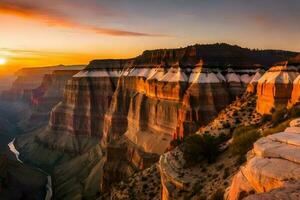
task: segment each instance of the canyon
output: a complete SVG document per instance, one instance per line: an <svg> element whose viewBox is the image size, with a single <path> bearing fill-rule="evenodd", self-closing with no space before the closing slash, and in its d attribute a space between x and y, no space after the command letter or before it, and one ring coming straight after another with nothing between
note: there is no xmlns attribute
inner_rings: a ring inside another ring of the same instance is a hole
<svg viewBox="0 0 300 200"><path fill-rule="evenodd" d="M42 169L51 174L55 199L81 199L86 198L95 199L100 196L110 198L121 199L118 189L125 186L115 186L143 169L141 176L151 176L153 181L161 182L162 195L153 195L158 198L167 199L182 198L179 191L191 192L198 183L196 174L204 167L187 168L185 172L182 152L179 147L173 148L171 144L173 140L180 140L196 133L203 134L207 132L219 136L223 134L227 136L237 127L244 124L253 125L261 122L262 115L271 114L273 108L291 108L299 102L299 71L297 57L285 63L281 62L296 55L294 52L266 50L252 50L225 44L216 44L212 45L195 45L184 48L147 51L133 59L92 60L83 70L82 67L57 69L40 75L32 82L29 74L23 71L11 89L2 94L2 99L26 102L30 107L30 113L27 120L18 125L27 132L17 137L15 143L22 161ZM228 159L229 152L225 152L214 166L203 164L211 171L218 172L217 165L229 165L231 175L239 170L234 157ZM205 189L208 198L217 188L218 184L228 184L232 177L228 176L221 182L213 183ZM156 193L161 189L153 188ZM158 168L153 167L157 163ZM133 177L132 182L136 181Z"/></svg>

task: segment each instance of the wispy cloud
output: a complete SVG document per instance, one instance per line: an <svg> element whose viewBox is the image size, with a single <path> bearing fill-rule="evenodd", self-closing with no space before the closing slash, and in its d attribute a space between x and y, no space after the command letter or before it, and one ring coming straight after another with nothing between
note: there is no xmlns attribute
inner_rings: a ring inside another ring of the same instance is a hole
<svg viewBox="0 0 300 200"><path fill-rule="evenodd" d="M50 0L49 5L45 5L36 3L31 3L27 1L22 1L0 0L0 14L12 15L33 20L38 21L45 23L50 26L58 26L66 28L74 28L87 31L93 32L97 34L109 35L114 36L146 36L150 37L167 36L163 34L158 34L150 33L138 32L127 30L114 29L114 28L101 27L84 23L79 22L75 20L70 17L65 13L57 9L53 9L49 8L52 2Z"/></svg>

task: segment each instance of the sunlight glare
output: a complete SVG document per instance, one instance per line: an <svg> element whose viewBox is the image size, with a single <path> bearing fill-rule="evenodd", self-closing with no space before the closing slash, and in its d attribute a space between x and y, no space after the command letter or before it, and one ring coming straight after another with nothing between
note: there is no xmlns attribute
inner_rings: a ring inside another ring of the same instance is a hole
<svg viewBox="0 0 300 200"><path fill-rule="evenodd" d="M0 65L2 65L6 64L6 59L4 58L0 58Z"/></svg>

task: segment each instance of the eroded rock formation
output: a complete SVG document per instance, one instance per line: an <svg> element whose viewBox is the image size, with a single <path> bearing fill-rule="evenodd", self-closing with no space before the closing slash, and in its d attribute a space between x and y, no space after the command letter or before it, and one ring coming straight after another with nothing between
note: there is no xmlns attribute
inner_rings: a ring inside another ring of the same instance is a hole
<svg viewBox="0 0 300 200"><path fill-rule="evenodd" d="M55 105L62 100L63 96L64 89L66 85L68 80L72 78L73 75L79 72L79 70L70 70L56 70L49 74L44 75L43 81L40 86L36 88L31 90L27 90L30 95L30 100L29 104L32 109L32 113L29 120L24 124L22 126L23 129L27 131L32 130L33 126L31 125L33 124L37 127L44 125L49 121L50 112Z"/></svg>
<svg viewBox="0 0 300 200"><path fill-rule="evenodd" d="M258 102L257 103L257 111L261 114L270 114L272 110L276 109L280 109L286 107L291 97L292 92L293 88L293 82L299 74L297 68L292 65L287 64L275 66L270 69L259 79L257 87Z"/></svg>
<svg viewBox="0 0 300 200"><path fill-rule="evenodd" d="M293 88L291 98L289 102L289 107L290 107L300 102L300 75L298 75L298 77L294 80L293 84Z"/></svg>
<svg viewBox="0 0 300 200"><path fill-rule="evenodd" d="M300 126L299 119L290 122L291 127L288 128L283 132L278 133L262 138L255 142L253 150L249 153L246 165L241 167L239 172L236 174L228 191L226 200L236 200L242 197L244 197L253 192L259 193L271 191L270 190L282 187L291 180L300 180L299 166L300 162L298 157L299 157Z"/></svg>
<svg viewBox="0 0 300 200"><path fill-rule="evenodd" d="M247 90L245 90L249 93L256 93L257 91L257 86L259 79L263 76L264 72L264 70L258 70L252 78L247 86Z"/></svg>

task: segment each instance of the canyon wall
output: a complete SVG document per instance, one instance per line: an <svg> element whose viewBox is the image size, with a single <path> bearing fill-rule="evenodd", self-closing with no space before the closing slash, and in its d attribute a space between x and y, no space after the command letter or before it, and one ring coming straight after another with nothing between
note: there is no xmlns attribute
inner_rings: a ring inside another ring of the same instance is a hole
<svg viewBox="0 0 300 200"><path fill-rule="evenodd" d="M291 95L293 88L293 82L298 74L297 69L292 66L276 66L268 70L258 82L257 89L258 100L257 105L257 111L262 114L270 114L273 109L278 109L286 107L288 102L291 97Z"/></svg>
<svg viewBox="0 0 300 200"><path fill-rule="evenodd" d="M24 160L45 168L52 168L59 164L65 163L87 153L100 142L103 153L101 162L104 166L99 169L104 177L100 182L103 190L109 189L110 184L123 179L135 171L149 166L158 160L159 155L166 151L171 140L175 138L180 138L193 133L202 125L206 124L234 99L245 91L248 83L252 81L257 70L266 67L288 55L294 55L294 53L281 51L255 51L225 44L217 44L215 45L196 45L185 48L148 51L133 59L117 60L94 60L83 70L72 77L65 87L63 99L52 110L48 125L40 130L17 139L16 146L20 150ZM47 154L47 159L43 156Z"/></svg>
<svg viewBox="0 0 300 200"><path fill-rule="evenodd" d="M29 68L23 68L19 70L15 73L16 78L12 84L11 88L8 90L2 91L1 95L1 99L12 101L21 100L25 100L29 102L30 101L30 97L31 91L32 90L40 86L42 82L45 75L47 74L51 74L53 71L58 70L80 70L84 68L86 66L82 65L71 65L69 66L60 65L56 66L45 67Z"/></svg>
<svg viewBox="0 0 300 200"><path fill-rule="evenodd" d="M51 110L56 104L62 100L65 86L68 80L72 78L73 75L79 72L79 70L56 70L49 74L45 74L43 78L42 82L40 86L34 89L27 90L29 101L27 99L26 102L28 103L32 110L30 117L27 122L21 125L24 130L29 131L33 128L40 127L44 125L48 122ZM32 124L36 125L33 127Z"/></svg>
<svg viewBox="0 0 300 200"><path fill-rule="evenodd" d="M287 107L289 103L293 104L297 102L297 98L299 91L297 87L297 80L295 80L299 74L299 64L296 64L289 61L275 66L271 68L258 80L257 89L257 94L258 98L257 105L257 111L261 114L270 114L273 110L277 109L281 109Z"/></svg>

